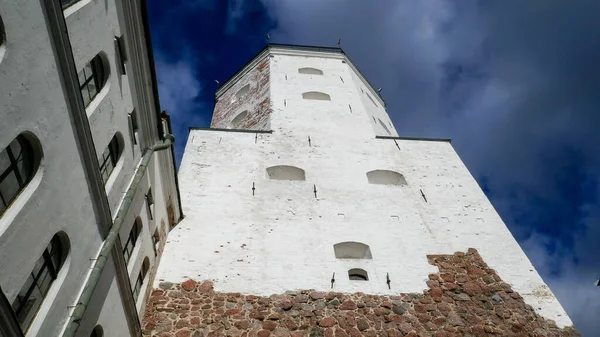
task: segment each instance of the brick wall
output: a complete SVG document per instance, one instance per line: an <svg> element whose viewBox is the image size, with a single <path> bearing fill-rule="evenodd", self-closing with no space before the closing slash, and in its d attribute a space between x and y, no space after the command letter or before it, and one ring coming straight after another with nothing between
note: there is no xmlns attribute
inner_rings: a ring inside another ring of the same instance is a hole
<svg viewBox="0 0 600 337"><path fill-rule="evenodd" d="M488 266L475 249L469 249L467 253L459 252L452 255L428 255L428 262L439 268L439 273L429 274L428 289L422 293L400 294L392 296L379 296L360 293L348 294L334 292L294 291L264 297L234 293L214 293L211 281L197 283L192 279L179 284L163 282L154 290L147 304L143 321L144 336L206 337L211 336L274 336L278 337L321 336L426 336L439 337L462 336L580 336L572 326L560 330L554 322L541 317Z"/></svg>
<svg viewBox="0 0 600 337"><path fill-rule="evenodd" d="M230 122L240 112L247 110L248 114L244 121L236 129L259 130L270 130L270 124L269 117L272 111L269 93L269 83L270 77L269 58L263 59L235 84L221 95L216 103L213 116L211 123L211 128L230 128ZM236 93L247 84L251 85L249 91L243 96L239 98L235 97Z"/></svg>

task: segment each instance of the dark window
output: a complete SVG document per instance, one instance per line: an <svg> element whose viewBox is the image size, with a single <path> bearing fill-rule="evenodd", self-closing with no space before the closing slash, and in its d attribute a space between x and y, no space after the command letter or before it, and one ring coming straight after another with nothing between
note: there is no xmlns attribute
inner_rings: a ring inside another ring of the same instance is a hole
<svg viewBox="0 0 600 337"><path fill-rule="evenodd" d="M130 131L133 144L137 144L137 138L138 128L137 115L135 110L134 110L128 115L129 121Z"/></svg>
<svg viewBox="0 0 600 337"><path fill-rule="evenodd" d="M140 233L142 229L142 223L140 218L138 217L135 221L129 234L126 242L123 249L123 253L126 264L128 263L131 257L136 244Z"/></svg>
<svg viewBox="0 0 600 337"><path fill-rule="evenodd" d="M111 140L108 146L103 153L99 161L101 174L103 181L106 183L120 157L121 153L121 149L117 134Z"/></svg>
<svg viewBox="0 0 600 337"><path fill-rule="evenodd" d="M138 277L136 281L135 285L133 289L133 296L135 301L137 302L138 297L141 289L141 287L143 284L143 280L141 272L138 275Z"/></svg>
<svg viewBox="0 0 600 337"><path fill-rule="evenodd" d="M119 37L114 37L115 47L120 66L121 74L125 75L126 74L126 70L125 66L127 62L127 55L125 47L125 42L123 36Z"/></svg>
<svg viewBox="0 0 600 337"><path fill-rule="evenodd" d="M146 198L146 202L149 215L149 217L152 221L153 217L153 209L154 201L151 188L149 188L148 192L145 197Z"/></svg>
<svg viewBox="0 0 600 337"><path fill-rule="evenodd" d="M356 268L352 269L351 268L348 272L350 281L351 280L355 280L368 281L368 275L366 271L362 269Z"/></svg>
<svg viewBox="0 0 600 337"><path fill-rule="evenodd" d="M97 325L92 332L90 336L91 337L103 337L103 328L99 325Z"/></svg>
<svg viewBox="0 0 600 337"><path fill-rule="evenodd" d="M13 303L12 307L23 331L26 331L33 320L42 303L65 260L67 247L63 247L60 236L56 234L48 245L44 250L41 257L36 262L32 271L25 282Z"/></svg>
<svg viewBox="0 0 600 337"><path fill-rule="evenodd" d="M63 9L65 9L70 6L79 1L80 0L61 0L61 2Z"/></svg>
<svg viewBox="0 0 600 337"><path fill-rule="evenodd" d="M1 216L10 204L27 185L31 180L37 168L35 162L32 144L22 135L18 135L0 154L0 214Z"/></svg>
<svg viewBox="0 0 600 337"><path fill-rule="evenodd" d="M98 93L104 85L106 81L106 75L102 59L100 55L97 55L88 63L84 67L78 74L79 82L84 104L87 108L89 104Z"/></svg>
<svg viewBox="0 0 600 337"><path fill-rule="evenodd" d="M146 256L141 267L141 269L133 289L133 295L136 302L137 300L146 275L149 269L149 258L147 257Z"/></svg>

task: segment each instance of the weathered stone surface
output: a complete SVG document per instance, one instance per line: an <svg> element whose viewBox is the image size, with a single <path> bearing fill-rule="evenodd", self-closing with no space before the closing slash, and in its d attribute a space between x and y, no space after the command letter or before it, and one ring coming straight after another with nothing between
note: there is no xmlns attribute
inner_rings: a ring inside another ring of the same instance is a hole
<svg viewBox="0 0 600 337"><path fill-rule="evenodd" d="M267 337L302 337L417 336L438 337L485 336L580 336L573 327L559 329L553 321L546 320L540 316L492 270L483 261L475 250L471 249L466 253L457 253L453 255L428 255L429 263L440 267L441 274L429 274L428 286L432 287L421 294L396 294L392 296L377 296L360 293L350 294L318 292L312 290L292 291L267 297L234 293L218 293L213 290L212 281L197 283L192 279L179 284L165 282L159 283L159 289L153 289L147 304L142 324L144 337L157 336L193 337L224 336Z"/></svg>

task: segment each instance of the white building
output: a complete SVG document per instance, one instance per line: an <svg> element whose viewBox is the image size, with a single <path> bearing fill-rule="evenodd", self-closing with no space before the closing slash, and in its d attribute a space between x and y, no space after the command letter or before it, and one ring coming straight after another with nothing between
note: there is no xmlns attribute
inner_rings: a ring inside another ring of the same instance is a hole
<svg viewBox="0 0 600 337"><path fill-rule="evenodd" d="M449 254L475 247L489 265L543 317L554 320L561 327L573 325L568 316L541 278L452 147L449 140L399 137L386 111L385 102L341 49L272 44L268 46L218 89L211 128L191 128L179 174L185 218L170 234L154 283L157 289L162 282L179 283L191 278L197 281L213 280L215 291L267 296L299 289L385 295L404 293L422 293L427 287L428 275L439 270L427 261L427 254Z"/></svg>
<svg viewBox="0 0 600 337"><path fill-rule="evenodd" d="M60 0L20 1L0 0L0 182L0 336L139 336L141 332L138 315L142 313L146 294L168 232L182 216L180 205L169 119L160 109L153 66L144 1L105 0Z"/></svg>

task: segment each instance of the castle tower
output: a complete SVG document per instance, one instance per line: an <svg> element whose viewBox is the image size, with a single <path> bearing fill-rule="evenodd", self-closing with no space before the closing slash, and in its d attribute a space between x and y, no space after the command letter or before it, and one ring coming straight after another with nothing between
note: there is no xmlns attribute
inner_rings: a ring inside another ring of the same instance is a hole
<svg viewBox="0 0 600 337"><path fill-rule="evenodd" d="M559 329L548 320L553 320L561 328L573 325L447 140L399 137L387 113L385 102L341 49L270 44L218 89L211 128L191 128L179 174L185 219L170 232L143 323L146 334L177 331L240 335L278 336L329 335L406 335L412 333L444 331L460 335L489 331L526 333L538 328L545 334ZM577 335L571 327L561 333Z"/></svg>

